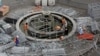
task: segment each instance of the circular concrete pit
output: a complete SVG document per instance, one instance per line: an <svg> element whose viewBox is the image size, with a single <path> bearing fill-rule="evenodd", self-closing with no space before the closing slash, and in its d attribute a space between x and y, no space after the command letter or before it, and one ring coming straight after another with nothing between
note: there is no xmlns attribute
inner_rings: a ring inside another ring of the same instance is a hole
<svg viewBox="0 0 100 56"><path fill-rule="evenodd" d="M68 16L57 12L49 11L40 11L42 12L38 12L30 13L26 15L21 17L18 21L16 25L16 29L22 32L26 35L28 39L32 40L45 41L59 41L60 36L64 36L64 39L71 37L75 32L76 30L76 24L74 20L72 20L74 19ZM28 27L27 34L26 33L24 30L23 25L26 23L28 23ZM66 23L64 24L62 23L62 19L65 19Z"/></svg>

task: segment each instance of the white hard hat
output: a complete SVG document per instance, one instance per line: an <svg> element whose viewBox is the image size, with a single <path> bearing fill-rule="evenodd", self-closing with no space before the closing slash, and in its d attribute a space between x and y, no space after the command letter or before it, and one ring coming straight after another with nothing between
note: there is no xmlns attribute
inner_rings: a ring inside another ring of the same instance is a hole
<svg viewBox="0 0 100 56"><path fill-rule="evenodd" d="M19 38L18 34L16 37Z"/></svg>

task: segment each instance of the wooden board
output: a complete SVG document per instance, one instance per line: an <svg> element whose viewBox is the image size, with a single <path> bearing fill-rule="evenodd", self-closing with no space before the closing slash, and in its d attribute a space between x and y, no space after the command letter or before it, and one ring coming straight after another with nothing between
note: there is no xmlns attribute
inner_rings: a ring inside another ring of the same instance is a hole
<svg viewBox="0 0 100 56"><path fill-rule="evenodd" d="M10 6L2 5L4 6L0 7L0 12L2 12L2 16L6 15L8 13L10 8L8 7Z"/></svg>

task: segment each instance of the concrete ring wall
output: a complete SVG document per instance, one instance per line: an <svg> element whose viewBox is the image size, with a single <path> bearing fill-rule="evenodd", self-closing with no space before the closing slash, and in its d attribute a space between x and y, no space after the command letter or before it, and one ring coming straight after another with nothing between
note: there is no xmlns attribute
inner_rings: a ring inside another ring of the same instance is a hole
<svg viewBox="0 0 100 56"><path fill-rule="evenodd" d="M67 36L64 36L64 39L66 39L72 36L73 36L73 35L76 31L76 23L73 19L73 18L70 17L61 13L55 12L51 12L50 10L51 13L55 13L61 15L62 15L67 18L72 22L73 26L72 30L73 29ZM20 23L24 20L26 20L24 18L35 14L42 13L44 12L42 11L38 12L30 13L26 15L25 15L18 20L16 24L16 30L17 30L23 33L19 26L20 26ZM36 37L32 37L28 36L26 38L31 40L40 41L59 41L59 38L55 39L37 39Z"/></svg>

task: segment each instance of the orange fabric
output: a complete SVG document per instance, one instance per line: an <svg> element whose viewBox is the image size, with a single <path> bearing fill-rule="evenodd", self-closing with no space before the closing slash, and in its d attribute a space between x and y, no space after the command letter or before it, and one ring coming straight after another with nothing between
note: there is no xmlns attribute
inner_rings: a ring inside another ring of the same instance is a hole
<svg viewBox="0 0 100 56"><path fill-rule="evenodd" d="M83 33L85 34L78 35L78 39L82 39L93 40L94 35L90 33Z"/></svg>

